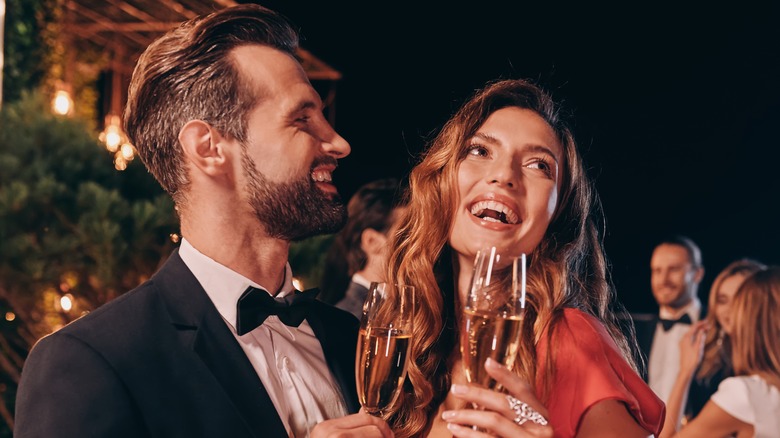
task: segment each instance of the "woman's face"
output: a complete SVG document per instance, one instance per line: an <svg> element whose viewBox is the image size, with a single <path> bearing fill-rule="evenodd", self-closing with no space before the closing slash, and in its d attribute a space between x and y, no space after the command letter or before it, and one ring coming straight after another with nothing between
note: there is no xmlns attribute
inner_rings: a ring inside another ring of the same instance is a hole
<svg viewBox="0 0 780 438"><path fill-rule="evenodd" d="M732 303L735 294L747 277L742 274L735 274L725 279L721 284L719 288L716 292L715 307L715 316L719 324L727 334L731 335L733 331L732 322Z"/></svg>
<svg viewBox="0 0 780 438"><path fill-rule="evenodd" d="M551 127L536 112L516 107L507 107L494 112L467 142L467 153L456 172L459 197L449 242L459 256L460 263L469 266L480 247L495 246L503 253L514 255L531 252L539 243L547 230L556 207L563 169L563 148Z"/></svg>

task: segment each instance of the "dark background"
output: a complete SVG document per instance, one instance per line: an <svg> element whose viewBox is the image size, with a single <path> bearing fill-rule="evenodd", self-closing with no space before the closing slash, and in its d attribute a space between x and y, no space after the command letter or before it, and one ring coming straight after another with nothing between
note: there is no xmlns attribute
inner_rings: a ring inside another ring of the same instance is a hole
<svg viewBox="0 0 780 438"><path fill-rule="evenodd" d="M500 78L529 78L540 84L568 109L574 131L602 199L607 221L605 243L618 295L631 312L654 312L656 307L649 290L649 258L656 240L668 233L688 234L701 246L706 272L699 294L705 303L713 278L731 260L748 255L768 263L780 263L779 142L776 129L780 124L780 6L738 1L728 5L641 3L570 4L533 2L311 2L281 1L256 1L281 12L300 27L304 38L302 46L343 74L336 98L336 129L352 144L352 154L342 161L334 179L346 198L362 184L378 177L406 176L425 142L469 94L489 80Z"/></svg>

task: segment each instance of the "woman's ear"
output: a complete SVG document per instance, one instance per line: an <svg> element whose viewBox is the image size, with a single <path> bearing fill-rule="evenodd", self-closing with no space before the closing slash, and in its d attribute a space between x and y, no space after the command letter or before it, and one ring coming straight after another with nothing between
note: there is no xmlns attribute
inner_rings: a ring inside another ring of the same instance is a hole
<svg viewBox="0 0 780 438"><path fill-rule="evenodd" d="M387 237L382 233L371 228L365 228L361 234L360 245L362 250L368 255L380 254L384 251L387 244Z"/></svg>
<svg viewBox="0 0 780 438"><path fill-rule="evenodd" d="M184 125L180 131L178 137L183 149L185 159L195 167L204 173L213 176L223 173L225 170L225 165L228 159L224 145L225 138L213 127L209 124L201 120L191 120Z"/></svg>

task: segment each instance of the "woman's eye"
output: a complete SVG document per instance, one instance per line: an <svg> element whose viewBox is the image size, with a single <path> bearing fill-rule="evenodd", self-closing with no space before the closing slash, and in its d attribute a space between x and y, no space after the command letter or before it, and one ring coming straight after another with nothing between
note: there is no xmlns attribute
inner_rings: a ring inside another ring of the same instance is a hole
<svg viewBox="0 0 780 438"><path fill-rule="evenodd" d="M552 166L546 160L542 159L536 159L529 163L527 167L535 169L538 169L542 171L546 174L552 176Z"/></svg>
<svg viewBox="0 0 780 438"><path fill-rule="evenodd" d="M489 155L488 151L484 146L478 145L474 144L476 145L472 145L468 146L467 150L467 154L473 156L485 157Z"/></svg>

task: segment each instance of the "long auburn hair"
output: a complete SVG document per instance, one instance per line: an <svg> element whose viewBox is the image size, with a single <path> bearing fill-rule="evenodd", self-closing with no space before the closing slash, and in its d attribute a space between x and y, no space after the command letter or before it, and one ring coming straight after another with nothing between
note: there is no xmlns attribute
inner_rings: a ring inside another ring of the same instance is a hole
<svg viewBox="0 0 780 438"><path fill-rule="evenodd" d="M701 381L707 381L720 372L727 376L733 373L731 361L731 339L724 331L714 312L717 305L717 295L723 283L728 279L735 276L742 276L747 277L760 270L766 269L765 265L757 261L749 259L740 259L729 264L720 272L713 282L710 290L708 302L708 312L705 319L711 328L706 334L703 356L696 378Z"/></svg>
<svg viewBox="0 0 780 438"><path fill-rule="evenodd" d="M602 320L628 362L634 366L626 338L618 327L611 305L620 305L613 300L613 289L607 274L608 268L601 241L602 214L598 197L586 173L572 134L563 121L557 106L549 95L533 83L523 80L502 80L488 84L467 101L443 127L409 176L408 208L393 239L388 278L396 282L414 285L418 294L408 372L403 392L388 412L388 419L397 437L417 436L429 430L440 404L445 400L451 381L450 370L457 344L458 329L454 314L458 301L454 280L458 267L448 242L455 209L458 203L457 170L467 151L467 142L494 111L508 107L517 107L534 111L548 123L563 146L565 167L556 210L543 240L530 255L527 281L529 286L522 332L535 334L522 338L514 370L533 386L537 375L536 339L545 331L549 342L565 308L577 308ZM552 382L552 349L548 350L542 382ZM550 388L545 385L543 398L548 397Z"/></svg>
<svg viewBox="0 0 780 438"><path fill-rule="evenodd" d="M777 340L780 336L780 266L775 266L759 271L747 278L735 295L733 306L735 315L732 348L732 353L735 375L759 375L775 386L780 390L780 345Z"/></svg>

